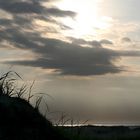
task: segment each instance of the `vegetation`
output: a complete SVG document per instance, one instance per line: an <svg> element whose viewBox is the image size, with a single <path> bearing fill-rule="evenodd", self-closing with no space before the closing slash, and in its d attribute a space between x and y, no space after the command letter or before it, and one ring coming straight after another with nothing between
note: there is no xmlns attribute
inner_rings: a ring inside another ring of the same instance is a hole
<svg viewBox="0 0 140 140"><path fill-rule="evenodd" d="M3 140L54 140L58 139L63 140L136 140L140 139L140 127L126 127L122 126L114 127L115 126L110 127L106 127L88 126L74 126L74 119L70 118L69 119L65 113L63 113L57 123L56 123L54 127L51 122L46 119L39 111L39 107L41 102L42 97L38 97L34 106L33 107L30 103L31 99L35 97L31 93L34 82L33 82L29 88L24 84L20 86L20 88L19 89L16 83L16 82L18 78L22 80L22 78L15 72L10 71L2 76L0 79L0 139ZM67 127L64 125L68 122L72 123L71 124L71 127ZM46 105L47 111L48 109L48 105ZM83 122L86 123L87 121Z"/></svg>
<svg viewBox="0 0 140 140"><path fill-rule="evenodd" d="M21 78L17 73L13 72L9 72L5 74L0 78L0 139L5 140L55 140L57 139L66 140L52 124L40 113L38 108L41 100L39 97L34 108L30 103L30 101L33 96L32 94L31 96L31 90L33 83L29 89L29 92L27 92L27 88L24 84L19 88L17 88L15 84L16 78L10 78L14 75L19 78L21 79ZM26 96L25 100L24 98L25 94Z"/></svg>

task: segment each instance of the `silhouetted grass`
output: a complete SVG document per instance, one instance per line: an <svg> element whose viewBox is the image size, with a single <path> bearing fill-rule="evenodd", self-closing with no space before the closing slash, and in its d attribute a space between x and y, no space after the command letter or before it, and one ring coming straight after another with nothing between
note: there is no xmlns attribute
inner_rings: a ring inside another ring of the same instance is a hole
<svg viewBox="0 0 140 140"><path fill-rule="evenodd" d="M31 93L32 88L34 84L34 80L33 82L29 88L29 90L25 84L22 85L18 88L16 83L18 78L21 80L23 79L15 72L11 71L3 75L0 79L0 140L55 140L57 139L66 140L63 135L60 135L59 130L54 127L50 121L49 121L40 113L39 108L42 98L40 95L37 99L36 97L36 102L34 107L30 104L30 100L35 96Z"/></svg>
<svg viewBox="0 0 140 140"><path fill-rule="evenodd" d="M60 116L59 120L55 123L54 127L51 122L47 120L45 116L40 113L39 108L43 98L42 96L45 95L52 98L49 94L40 93L36 96L32 94L32 90L35 80L28 88L26 84L21 84L19 88L17 85L17 79L23 80L18 73L10 71L0 77L0 140L55 140L59 139L64 140L116 140L140 140L140 127L132 129L128 127L119 126L121 127L107 127L85 126L80 126L81 122L80 120L76 120L72 117L63 112L59 112ZM35 104L33 107L30 103L32 98L35 98ZM45 102L46 107L46 111L50 112L49 105ZM82 124L86 124L88 121L87 119L84 123L83 121ZM69 123L71 127L64 126Z"/></svg>

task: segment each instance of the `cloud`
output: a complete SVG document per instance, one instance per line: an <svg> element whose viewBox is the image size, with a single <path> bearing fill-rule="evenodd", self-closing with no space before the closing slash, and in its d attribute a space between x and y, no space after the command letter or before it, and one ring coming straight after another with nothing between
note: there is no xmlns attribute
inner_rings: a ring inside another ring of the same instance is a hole
<svg viewBox="0 0 140 140"><path fill-rule="evenodd" d="M68 37L68 40L69 38L71 42L75 44L84 45L86 44L89 45L96 47L101 47L103 45L113 45L113 42L109 41L111 40L103 39L99 41L95 40L91 41L87 41L83 39L80 38L76 39L78 38Z"/></svg>
<svg viewBox="0 0 140 140"><path fill-rule="evenodd" d="M118 54L123 57L140 57L140 51L128 50L124 50L126 51L118 51Z"/></svg>
<svg viewBox="0 0 140 140"><path fill-rule="evenodd" d="M15 61L11 61L7 62L7 63L26 66L39 67L45 69L51 69L55 71L57 73L64 75L77 75L82 76L97 75L101 75L109 73L118 73L122 71L127 71L122 67L115 65L115 61L122 57L131 57L140 56L140 52L138 51L116 51L109 49L101 47L103 46L97 47L83 47L79 45L73 43L69 43L58 39L50 38L46 38L40 37L37 35L32 34L26 35L23 34L22 36L17 35L10 41L13 42L18 48L27 49L28 49L35 53L37 57L35 59L31 60Z"/></svg>
<svg viewBox="0 0 140 140"><path fill-rule="evenodd" d="M88 44L88 41L84 40L85 39L71 37L67 37L71 42L71 43L79 45L86 44Z"/></svg>
<svg viewBox="0 0 140 140"><path fill-rule="evenodd" d="M74 44L79 45L89 45L93 47L101 47L102 46L100 42L96 40L91 41L87 41L83 39L80 38L76 39L78 38L69 37L67 38L71 40L70 41Z"/></svg>
<svg viewBox="0 0 140 140"><path fill-rule="evenodd" d="M18 0L6 1L0 0L0 18L1 40L11 41L10 40L10 38L17 38L18 35L19 36L23 36L23 34L34 32L34 34L41 34L40 32L36 32L33 30L37 29L42 28L40 27L44 25L37 26L37 27L33 25L33 22L37 20L42 20L46 25L50 24L49 27L45 27L47 28L43 30L47 32L48 33L57 33L59 29L60 30L70 30L71 28L56 20L55 17L62 17L64 18L68 16L73 17L77 14L75 12L62 10L55 7L49 8L45 5L42 4L42 2L50 2L52 1L44 0L39 0L41 1L33 0ZM60 27L57 30L53 27L56 26ZM7 13L9 13L10 18L7 18Z"/></svg>
<svg viewBox="0 0 140 140"><path fill-rule="evenodd" d="M118 54L111 50L103 48L98 47L100 48L95 47L91 48L87 47L81 47L81 46L66 42L61 40L46 38L41 38L29 35L31 41L26 40L22 35L22 39L19 38L19 36L12 41L16 43L16 46L19 46L20 48L29 49L33 51L34 53L38 54L38 58L28 61L15 61L9 62L7 63L22 65L36 67L40 67L44 69L52 69L59 73L59 74L68 75L78 75L82 76L95 75L100 75L108 73L116 73L121 71L121 68L114 65L113 62L114 61L118 58ZM38 46L41 42L43 45L43 47ZM35 44L34 40L37 40Z"/></svg>
<svg viewBox="0 0 140 140"><path fill-rule="evenodd" d="M65 11L55 8L48 8L43 6L38 2L34 0L26 1L27 0L21 1L14 0L9 2L0 0L0 9L4 10L8 12L13 16L9 19L1 18L0 21L0 38L1 42L5 41L16 48L23 50L28 50L33 52L36 57L31 60L20 59L21 61L17 60L7 61L4 63L28 66L36 67L40 67L43 69L53 69L57 73L65 75L77 75L82 76L97 75L101 75L109 73L120 73L124 69L115 65L115 61L121 57L121 56L132 55L132 52L126 53L119 52L109 49L102 47L102 44L110 44L112 43L108 40L95 41L97 40L87 41L83 39L69 38L71 42L67 42L60 39L48 38L46 36L42 36L42 31L37 30L41 25L36 26L33 24L33 20L40 19L46 22L51 22L56 24L58 20L52 20L51 17L55 17L59 16L64 18L65 16L69 16L73 17L75 15L74 12L69 11ZM58 22L62 28L67 29L68 27ZM44 17L44 11L46 11L48 18ZM27 15L26 8L30 8ZM51 33L53 31L50 26L49 25ZM83 47L84 44L90 47ZM21 9L18 7L22 7Z"/></svg>
<svg viewBox="0 0 140 140"><path fill-rule="evenodd" d="M70 16L71 17L75 17L76 13L71 11L66 11L56 8L47 8L46 10L46 14L49 14L53 16L60 17Z"/></svg>
<svg viewBox="0 0 140 140"><path fill-rule="evenodd" d="M124 37L120 40L124 43L131 43L131 39L127 37Z"/></svg>
<svg viewBox="0 0 140 140"><path fill-rule="evenodd" d="M104 45L113 45L113 42L109 40L105 39L102 39L101 41L100 39L100 43Z"/></svg>
<svg viewBox="0 0 140 140"><path fill-rule="evenodd" d="M95 47L102 47L101 43L98 41L94 40L92 41L88 41L88 44Z"/></svg>
<svg viewBox="0 0 140 140"><path fill-rule="evenodd" d="M0 0L0 8L11 13L29 13L27 14L32 13L40 13L42 8L43 8L39 3L32 0L24 1L20 0L16 0L8 1Z"/></svg>
<svg viewBox="0 0 140 140"><path fill-rule="evenodd" d="M49 8L45 6L42 6L41 2L36 0L23 0L25 1L19 0L14 0L8 1L0 0L0 8L8 12L15 14L33 14L31 13L41 14L43 13L47 16L49 16L63 17L68 16L73 17L77 14L75 12L62 10L55 7Z"/></svg>
<svg viewBox="0 0 140 140"><path fill-rule="evenodd" d="M6 19L1 19L2 23L1 21L0 28L1 26L0 38L2 41L6 41L10 44L16 48L20 49L32 51L36 56L37 57L32 60L26 61L25 60L21 61L17 61L19 60L4 62L6 63L36 67L40 67L44 69L52 69L60 73L58 74L71 75L79 75L83 76L94 75L99 75L109 73L116 73L121 71L121 68L118 67L114 65L113 61L117 59L119 57L111 50L110 50L103 48L99 42L94 40L95 41L86 42L84 43L88 43L93 48L87 47L88 48L83 47L80 45L72 43L69 43L65 41L58 39L43 37L41 35L42 32L36 31L36 29L33 25L32 23L33 17L30 17L22 15L15 15L12 20Z"/></svg>

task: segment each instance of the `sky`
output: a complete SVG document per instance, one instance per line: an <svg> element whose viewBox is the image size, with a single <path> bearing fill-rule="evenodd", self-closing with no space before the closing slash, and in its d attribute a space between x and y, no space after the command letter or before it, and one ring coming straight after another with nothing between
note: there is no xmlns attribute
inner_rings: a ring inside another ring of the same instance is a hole
<svg viewBox="0 0 140 140"><path fill-rule="evenodd" d="M47 96L44 97L44 102L46 101L50 107L50 110L56 112L58 111L66 113L68 117L74 118L74 120L82 121L89 120L88 124L140 124L140 93L139 89L140 85L140 20L139 10L140 0L14 0L10 1L0 0L0 73L2 74L10 70L15 71L21 75L26 83L29 85L35 80L34 88L33 90L34 94L41 93L49 94L54 99L51 99ZM42 102L41 110L45 110L45 107ZM49 117L51 118L55 118L50 112Z"/></svg>

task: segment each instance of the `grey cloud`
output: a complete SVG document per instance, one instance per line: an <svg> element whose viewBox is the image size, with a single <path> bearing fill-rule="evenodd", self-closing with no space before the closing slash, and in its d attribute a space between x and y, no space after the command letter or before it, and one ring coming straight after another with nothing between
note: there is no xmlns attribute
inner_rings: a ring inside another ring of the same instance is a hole
<svg viewBox="0 0 140 140"><path fill-rule="evenodd" d="M123 67L119 67L114 64L114 61L122 56L132 56L132 52L124 52L126 53L118 52L114 51L110 49L102 48L101 44L97 41L95 41L87 42L83 40L78 40L81 42L90 44L95 45L91 48L92 47L82 47L78 44L70 43L60 40L56 39L44 38L40 36L40 33L34 31L32 32L22 32L22 29L18 27L18 28L13 26L8 28L8 26L6 26L7 28L3 31L5 32L0 32L0 38L4 40L6 40L12 44L16 47L21 49L28 50L27 49L33 52L39 57L31 61L18 61L6 62L6 63L22 65L36 67L40 67L44 69L53 69L60 73L60 74L69 75L89 76L90 75L100 75L110 73L117 73L123 71ZM7 22L8 25L8 21L3 21ZM133 55L134 57L134 52Z"/></svg>
<svg viewBox="0 0 140 140"><path fill-rule="evenodd" d="M67 38L74 44L80 45L83 44L87 44L89 43L85 40L80 38L76 39L78 38L68 37Z"/></svg>
<svg viewBox="0 0 140 140"><path fill-rule="evenodd" d="M91 41L87 41L83 39L78 38L78 39L72 37L68 37L68 40L69 38L72 42L72 43L81 45L84 44L82 45L86 44L96 47L100 47L105 44L106 45L113 45L113 42L109 41L111 40L103 39L99 41L95 40Z"/></svg>
<svg viewBox="0 0 140 140"><path fill-rule="evenodd" d="M40 19L44 21L45 22L49 22L55 24L57 24L61 30L70 30L71 28L56 20L53 18L52 20L52 17L61 16L61 17L70 16L74 16L75 14L74 12L70 11L65 11L55 8L49 8L41 6L41 2L44 0L37 1L38 0L23 0L25 1L19 0L14 0L8 1L0 0L0 9L4 10L10 13L13 17L12 19L0 19L0 28L2 29L1 32L1 40L9 40L9 38L15 38L17 32L18 36L22 36L23 32L22 30L26 29L27 30L34 33L35 34L41 34L38 32L34 32L34 27L35 28L32 23L33 20L36 19ZM58 32L52 27L47 27L47 29L45 30L47 33ZM25 34L26 34L25 30L24 33ZM47 2L46 1L46 0L43 1ZM27 33L28 35L28 32Z"/></svg>
<svg viewBox="0 0 140 140"><path fill-rule="evenodd" d="M41 1L35 0L23 0L25 1L19 0L14 0L8 1L0 0L0 9L4 10L8 12L12 15L13 19L9 20L5 19L0 19L0 27L2 28L2 32L8 32L3 29L9 28L13 29L15 25L16 27L16 30L20 30L26 28L26 30L30 30L33 31L35 27L32 25L32 21L35 19L39 19L45 21L43 22L48 22L56 25L59 26L60 30L70 30L71 28L56 20L55 17L61 17L66 18L64 17L69 16L73 18L76 14L75 12L62 10L55 7L49 8L46 6L42 6L41 2L45 2L49 0L39 0ZM47 28L46 33L51 32L52 34L52 30L54 31L54 27L52 26L53 27L49 27L49 31ZM53 28L53 29L50 30L50 28ZM51 2L50 0L49 2Z"/></svg>
<svg viewBox="0 0 140 140"><path fill-rule="evenodd" d="M140 57L140 51L128 50L130 51L118 51L118 54L123 57Z"/></svg>
<svg viewBox="0 0 140 140"><path fill-rule="evenodd" d="M45 13L46 16L50 16L63 17L68 16L73 17L77 14L75 12L62 10L54 7L50 8L48 8L44 6L42 6L40 1L34 0L24 0L26 1L18 0L14 0L8 1L0 0L0 8L11 13L16 14L30 14L34 13L38 14Z"/></svg>
<svg viewBox="0 0 140 140"><path fill-rule="evenodd" d="M76 75L83 76L96 75L100 75L110 73L118 73L126 70L122 68L124 67L119 67L114 64L114 61L123 56L130 56L128 57L137 56L135 55L140 56L140 52L132 51L113 51L113 50L100 47L91 47L93 48L87 47L82 47L78 45L60 40L56 39L44 38L34 34L24 35L24 34L21 36L17 35L13 38L9 38L12 39L11 42L15 43L18 48L27 49L29 49L39 56L35 60L23 61L15 61L9 62L7 63L22 65L36 67L40 67L44 69L53 69L61 74L68 75ZM37 44L42 44L42 48L41 46Z"/></svg>
<svg viewBox="0 0 140 140"><path fill-rule="evenodd" d="M130 43L131 41L131 39L127 37L124 37L120 40L125 43Z"/></svg>
<svg viewBox="0 0 140 140"><path fill-rule="evenodd" d="M77 40L77 38L69 37L67 38L70 39L73 44L82 45L87 45L85 44L90 45L94 47L101 47L101 43L100 42L95 40L91 41L87 41L83 39L78 38Z"/></svg>
<svg viewBox="0 0 140 140"><path fill-rule="evenodd" d="M123 71L123 67L119 67L114 64L114 61L122 56L135 56L136 52L121 52L113 51L113 50L100 47L91 47L93 48L86 47L82 47L79 45L73 43L69 43L61 40L56 39L44 38L40 36L40 34L34 32L32 33L20 32L19 30L15 29L14 28L10 29L7 28L4 33L0 31L0 38L8 41L14 45L16 47L22 49L28 49L33 52L39 57L34 60L26 61L19 61L5 62L8 63L36 67L40 67L44 69L53 69L60 73L60 74L71 75L78 75L82 76L95 75L100 75L110 73L117 73ZM95 45L96 43L97 42L92 43ZM138 53L137 51L137 55L139 55Z"/></svg>
<svg viewBox="0 0 140 140"><path fill-rule="evenodd" d="M12 20L6 19L0 19L0 26L8 26L11 21Z"/></svg>
<svg viewBox="0 0 140 140"><path fill-rule="evenodd" d="M109 40L105 39L104 39L100 40L101 45L102 44L109 45L113 45L113 42Z"/></svg>
<svg viewBox="0 0 140 140"><path fill-rule="evenodd" d="M19 46L20 48L29 49L40 56L36 59L31 61L19 61L7 62L9 63L28 66L39 67L43 68L44 69L53 69L55 70L61 74L68 75L78 75L82 76L95 75L99 75L109 73L116 73L121 71L121 68L114 65L112 62L118 58L118 54L111 50L103 48L87 48L76 45L66 42L60 40L54 39L41 38L33 36L31 37L30 35L30 41L26 40L24 35L21 40L19 35L17 38L13 38L12 42L16 42L16 46ZM42 47L38 46L39 42L45 45ZM36 44L35 42L36 39Z"/></svg>
<svg viewBox="0 0 140 140"><path fill-rule="evenodd" d="M42 8L42 7L39 3L32 0L25 1L17 0L6 1L4 0L0 0L0 8L11 13L29 13L27 14L32 13L40 13Z"/></svg>
<svg viewBox="0 0 140 140"><path fill-rule="evenodd" d="M70 11L66 11L56 8L47 8L46 10L46 14L49 14L53 16L59 17L63 17L68 16L73 17L77 14L74 12Z"/></svg>
<svg viewBox="0 0 140 140"><path fill-rule="evenodd" d="M33 60L25 61L16 61L4 62L7 63L36 67L40 67L44 69L53 69L61 74L68 75L78 75L82 76L95 75L100 75L110 73L118 73L124 69L115 65L113 62L125 54L120 54L120 52L116 52L110 49L103 48L101 42L95 40L91 41L87 41L82 39L71 39L72 43L70 43L60 40L52 38L46 38L41 36L41 32L35 30L35 28L32 23L33 18L42 18L42 13L31 14L34 12L31 7L29 14L24 15L22 9L18 9L20 14L12 13L13 19L8 20L4 19L0 19L0 24L1 30L0 35L0 39L8 42L16 48L29 50L36 54L37 57ZM52 16L62 16L66 15L74 16L73 12L68 11L64 11L53 9L48 9L48 15ZM5 4L4 6L0 5L0 9L1 8L10 12L12 12L11 4L18 2L14 0L12 2L4 1L0 1L1 4ZM33 3L33 0L31 2L36 5L36 8L40 10L45 7L40 7L39 3ZM91 46L89 47L82 47L82 43ZM6 4L10 7L9 10L7 10ZM18 6L24 5L22 1ZM31 5L31 3L24 1L27 4ZM62 25L60 27L69 28ZM52 20L49 18L50 22Z"/></svg>
<svg viewBox="0 0 140 140"><path fill-rule="evenodd" d="M99 41L93 40L94 41L89 41L88 44L92 46L98 47L102 47L101 43Z"/></svg>
<svg viewBox="0 0 140 140"><path fill-rule="evenodd" d="M72 30L72 28L63 24L59 23L61 29L64 30Z"/></svg>

